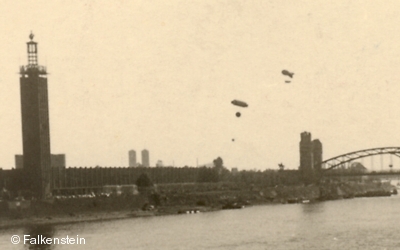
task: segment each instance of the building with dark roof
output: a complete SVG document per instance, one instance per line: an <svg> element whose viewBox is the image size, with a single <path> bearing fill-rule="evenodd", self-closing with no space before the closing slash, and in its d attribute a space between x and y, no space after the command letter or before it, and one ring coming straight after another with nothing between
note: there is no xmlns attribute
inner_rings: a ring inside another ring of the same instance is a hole
<svg viewBox="0 0 400 250"><path fill-rule="evenodd" d="M51 154L51 158L50 156L51 162L51 167L65 167L66 165L66 159L65 154ZM23 155L15 155L15 168L18 169L23 169L24 163L24 159Z"/></svg>

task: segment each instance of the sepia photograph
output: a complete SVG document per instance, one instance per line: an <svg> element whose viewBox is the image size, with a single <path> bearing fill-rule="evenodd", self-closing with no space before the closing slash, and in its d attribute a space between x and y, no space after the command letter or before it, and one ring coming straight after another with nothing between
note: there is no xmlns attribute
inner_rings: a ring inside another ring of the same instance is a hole
<svg viewBox="0 0 400 250"><path fill-rule="evenodd" d="M229 250L289 250L400 249L396 221L400 219L400 118L400 77L395 72L400 68L400 2L395 0L373 1L329 0L325 1L233 0L132 0L98 1L82 0L60 1L20 1L0 0L0 115L0 249L58 249Z"/></svg>

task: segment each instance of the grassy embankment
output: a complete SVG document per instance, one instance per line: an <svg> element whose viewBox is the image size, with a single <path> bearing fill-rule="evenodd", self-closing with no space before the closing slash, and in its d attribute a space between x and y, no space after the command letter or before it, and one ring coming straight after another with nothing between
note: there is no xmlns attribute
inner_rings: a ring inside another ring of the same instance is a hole
<svg viewBox="0 0 400 250"><path fill-rule="evenodd" d="M284 186L268 187L252 185L247 185L243 183L201 183L169 184L157 185L154 190L143 191L138 195L101 197L91 198L75 198L44 201L32 201L29 209L9 209L6 202L0 202L0 227L14 226L36 223L65 223L114 219L140 216L175 214L181 212L197 210L201 212L219 210L222 206L230 203L249 204L288 203L307 201L328 200L344 198L379 196L389 196L394 187L388 184L378 183L363 183L347 182L345 183L335 183L305 186ZM155 209L151 211L142 211L144 204L153 204Z"/></svg>

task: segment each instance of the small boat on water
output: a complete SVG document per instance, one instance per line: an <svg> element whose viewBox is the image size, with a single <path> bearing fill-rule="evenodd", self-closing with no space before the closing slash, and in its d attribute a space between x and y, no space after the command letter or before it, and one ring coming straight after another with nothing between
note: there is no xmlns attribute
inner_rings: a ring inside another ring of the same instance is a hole
<svg viewBox="0 0 400 250"><path fill-rule="evenodd" d="M299 199L297 198L289 198L285 201L290 204L299 203Z"/></svg>
<svg viewBox="0 0 400 250"><path fill-rule="evenodd" d="M187 210L183 209L185 210L180 210L179 209L178 214L191 214L200 213L200 210L198 209L185 209Z"/></svg>
<svg viewBox="0 0 400 250"><path fill-rule="evenodd" d="M236 203L228 203L224 205L223 204L222 209L240 209L245 207L244 205Z"/></svg>

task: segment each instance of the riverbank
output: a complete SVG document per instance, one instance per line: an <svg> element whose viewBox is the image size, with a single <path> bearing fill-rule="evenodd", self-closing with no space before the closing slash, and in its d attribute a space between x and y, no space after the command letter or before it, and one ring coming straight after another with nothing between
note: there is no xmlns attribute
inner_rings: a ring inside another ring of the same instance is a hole
<svg viewBox="0 0 400 250"><path fill-rule="evenodd" d="M0 229L4 228L17 227L40 224L55 224L78 223L96 221L102 221L138 217L157 216L216 211L225 208L230 208L252 205L274 204L281 203L304 203L328 200L362 197L383 196L390 196L395 187L382 183L350 183L325 183L320 185L300 186L285 186L267 187L230 183L222 183L200 184L193 183L187 184L172 184L158 185L154 192L144 192L138 195L85 198L55 199L44 201L31 201L28 208L18 208L10 209L8 202L0 202Z"/></svg>
<svg viewBox="0 0 400 250"><path fill-rule="evenodd" d="M211 207L190 207L175 206L173 207L160 207L151 211L144 211L140 209L111 212L97 212L74 214L69 215L61 214L54 216L41 216L3 217L0 220L0 230L5 229L23 227L28 227L34 225L55 225L68 224L81 223L105 221L124 219L133 218L137 218L154 216L177 215L175 214L201 213L221 210L221 208Z"/></svg>

